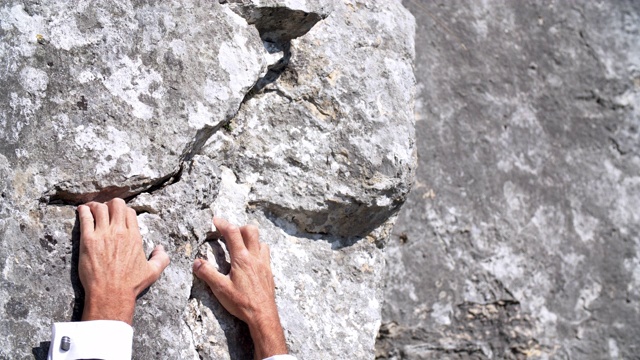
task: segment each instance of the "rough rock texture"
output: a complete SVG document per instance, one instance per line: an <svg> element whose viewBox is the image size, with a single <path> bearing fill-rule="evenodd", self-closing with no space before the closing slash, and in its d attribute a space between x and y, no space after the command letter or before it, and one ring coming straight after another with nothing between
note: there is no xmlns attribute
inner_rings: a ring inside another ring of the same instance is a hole
<svg viewBox="0 0 640 360"><path fill-rule="evenodd" d="M400 214L387 254L386 286L383 322L377 346L379 358L408 359L638 359L640 331L640 117L640 4L636 1L493 1L477 2L412 0L403 2L416 17L417 137L419 164L414 189Z"/></svg>
<svg viewBox="0 0 640 360"><path fill-rule="evenodd" d="M383 247L410 188L415 167L413 106L414 80L412 69L414 21L398 1L191 1L48 2L8 0L0 4L0 302L0 358L42 358L47 353L51 322L78 319L82 310L83 291L77 277L78 229L74 205L91 200L103 201L116 196L125 197L137 211L147 251L155 244L164 244L173 260L160 280L139 299L135 319L134 354L137 359L244 359L253 356L246 326L229 315L190 272L194 256L214 257L224 271L224 243L209 236L212 213L238 223L256 222L261 228L262 239L270 244L277 287L277 299L291 352L302 358L371 358L380 321Z"/></svg>

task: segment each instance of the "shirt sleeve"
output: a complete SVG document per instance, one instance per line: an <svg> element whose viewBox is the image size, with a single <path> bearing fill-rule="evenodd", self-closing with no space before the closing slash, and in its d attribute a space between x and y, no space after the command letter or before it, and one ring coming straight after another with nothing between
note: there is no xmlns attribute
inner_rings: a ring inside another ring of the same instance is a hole
<svg viewBox="0 0 640 360"><path fill-rule="evenodd" d="M54 323L52 329L52 337L48 356L48 360L93 359L118 360L131 360L132 350L133 328L124 322L109 320L98 320L93 321ZM71 340L67 351L61 346L63 337L67 337Z"/></svg>
<svg viewBox="0 0 640 360"><path fill-rule="evenodd" d="M275 355L268 358L262 360L296 360L296 358L294 356L290 355Z"/></svg>

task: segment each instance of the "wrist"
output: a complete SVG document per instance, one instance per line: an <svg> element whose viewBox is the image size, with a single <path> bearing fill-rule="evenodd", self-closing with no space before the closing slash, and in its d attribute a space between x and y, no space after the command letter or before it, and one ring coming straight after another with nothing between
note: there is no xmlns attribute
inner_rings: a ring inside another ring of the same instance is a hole
<svg viewBox="0 0 640 360"><path fill-rule="evenodd" d="M87 294L85 298L82 318L81 321L100 320L113 320L122 321L132 326L133 317L135 309L135 298L126 297L100 296L91 295Z"/></svg>
<svg viewBox="0 0 640 360"><path fill-rule="evenodd" d="M263 317L250 322L248 325L251 336L254 343L255 355L257 359L262 359L277 355L288 354L284 332L277 313L276 312L275 316Z"/></svg>

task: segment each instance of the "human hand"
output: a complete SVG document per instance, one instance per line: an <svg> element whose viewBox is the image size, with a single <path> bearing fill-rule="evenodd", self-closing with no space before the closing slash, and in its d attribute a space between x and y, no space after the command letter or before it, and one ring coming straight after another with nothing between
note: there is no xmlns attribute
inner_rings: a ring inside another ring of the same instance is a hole
<svg viewBox="0 0 640 360"><path fill-rule="evenodd" d="M78 269L80 279L85 291L85 300L82 320L120 320L132 325L136 296L157 280L171 261L162 246L157 246L153 251L148 262L144 252L135 210L128 208L122 199L117 198L105 203L92 202L77 207L80 221L80 249Z"/></svg>
<svg viewBox="0 0 640 360"><path fill-rule="evenodd" d="M254 344L256 359L263 359L274 355L287 354L288 352L275 301L275 286L270 265L269 245L259 242L259 235L257 227L251 225L243 226L239 228L220 218L215 217L213 221L216 228L224 238L231 258L231 269L228 275L224 275L207 261L202 259L195 259L193 267L193 271L196 276L207 283L215 296L225 309L248 325Z"/></svg>

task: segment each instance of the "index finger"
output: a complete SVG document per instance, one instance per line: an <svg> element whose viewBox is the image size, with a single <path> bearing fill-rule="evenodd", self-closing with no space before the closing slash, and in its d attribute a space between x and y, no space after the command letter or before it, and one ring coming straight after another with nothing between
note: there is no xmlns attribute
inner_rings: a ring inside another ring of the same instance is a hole
<svg viewBox="0 0 640 360"><path fill-rule="evenodd" d="M80 205L77 209L80 223L80 231L81 235L91 235L95 229L95 225L93 216L88 206L84 205Z"/></svg>
<svg viewBox="0 0 640 360"><path fill-rule="evenodd" d="M216 228L224 238L231 258L233 259L233 256L240 254L243 250L247 250L244 243L241 232L238 227L221 218L215 217L214 216L213 221Z"/></svg>
<svg viewBox="0 0 640 360"><path fill-rule="evenodd" d="M94 216L95 226L98 229L104 229L108 227L109 223L109 214L107 206L101 203L93 202L85 204L91 211L93 218Z"/></svg>

